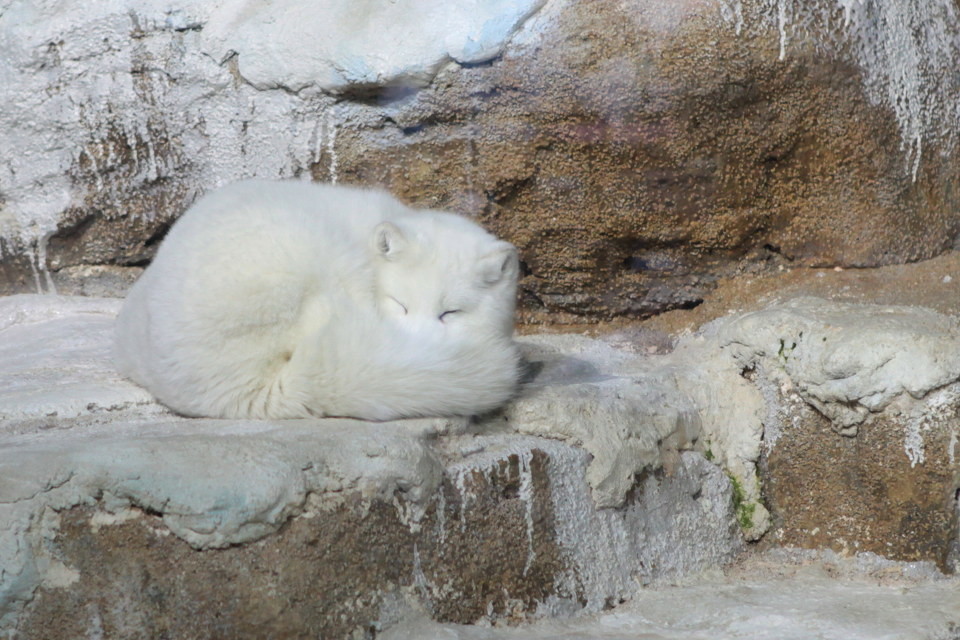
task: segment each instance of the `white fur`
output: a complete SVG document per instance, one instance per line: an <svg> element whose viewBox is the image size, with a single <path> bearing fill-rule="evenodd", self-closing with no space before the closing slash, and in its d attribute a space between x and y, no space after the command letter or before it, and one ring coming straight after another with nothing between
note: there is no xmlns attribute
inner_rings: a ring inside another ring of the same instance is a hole
<svg viewBox="0 0 960 640"><path fill-rule="evenodd" d="M512 395L518 382L518 351L512 339L517 269L516 251L467 219L454 214L410 209L383 192L296 182L243 181L202 197L172 228L149 268L132 288L117 319L115 353L118 370L151 391L164 404L185 415L233 418L295 418L311 416L344 416L380 420L414 416L478 414L498 407Z"/></svg>

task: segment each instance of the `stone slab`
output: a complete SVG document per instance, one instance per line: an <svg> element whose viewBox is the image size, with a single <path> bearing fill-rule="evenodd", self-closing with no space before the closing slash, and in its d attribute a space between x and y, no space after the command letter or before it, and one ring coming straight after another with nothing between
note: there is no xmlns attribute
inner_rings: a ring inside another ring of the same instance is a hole
<svg viewBox="0 0 960 640"><path fill-rule="evenodd" d="M922 308L829 302L814 298L799 298L770 308L715 321L705 329L740 365L764 395L766 407L761 473L767 505L775 515L770 543L832 549L848 553L868 551L903 561L930 560L946 571L958 569L960 472L956 450L960 428L960 327L956 318Z"/></svg>

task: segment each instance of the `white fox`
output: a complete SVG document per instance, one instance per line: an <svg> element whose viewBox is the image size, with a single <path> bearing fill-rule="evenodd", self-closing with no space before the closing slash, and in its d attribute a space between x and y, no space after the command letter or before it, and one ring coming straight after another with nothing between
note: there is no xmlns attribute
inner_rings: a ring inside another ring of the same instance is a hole
<svg viewBox="0 0 960 640"><path fill-rule="evenodd" d="M315 416L345 416L375 420L420 416L480 414L499 407L514 394L519 378L519 353L512 339L518 262L515 247L500 241L464 217L444 212L411 209L383 192L298 182L252 181L230 185L200 198L171 229L149 267L132 288L116 321L115 358L119 371L148 389L163 403L184 415L231 418L297 418Z"/></svg>

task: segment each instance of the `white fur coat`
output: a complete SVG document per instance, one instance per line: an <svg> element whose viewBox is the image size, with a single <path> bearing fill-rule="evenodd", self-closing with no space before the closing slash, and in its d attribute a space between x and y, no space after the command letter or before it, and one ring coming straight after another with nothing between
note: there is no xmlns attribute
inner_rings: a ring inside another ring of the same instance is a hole
<svg viewBox="0 0 960 640"><path fill-rule="evenodd" d="M512 338L517 265L516 250L460 215L411 209L382 192L299 182L246 181L219 189L199 199L170 230L151 265L132 288L117 319L115 357L120 371L152 392L163 403L185 415L232 418L296 418L312 416L344 416L380 420L402 417L483 413L500 406L514 393L518 378L519 356Z"/></svg>

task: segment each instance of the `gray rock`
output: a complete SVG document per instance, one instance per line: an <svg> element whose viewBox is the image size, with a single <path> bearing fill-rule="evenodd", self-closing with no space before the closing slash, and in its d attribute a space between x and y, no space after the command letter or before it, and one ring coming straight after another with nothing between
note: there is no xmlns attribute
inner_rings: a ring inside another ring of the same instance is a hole
<svg viewBox="0 0 960 640"><path fill-rule="evenodd" d="M720 323L716 328L717 340L749 368L762 361L770 374L791 382L803 399L825 415L839 429L853 434L869 414L882 412L894 399L905 396L918 399L960 378L960 325L955 319L926 309L834 303L806 297L776 308L746 314L732 321Z"/></svg>

